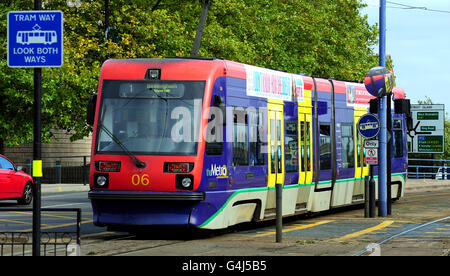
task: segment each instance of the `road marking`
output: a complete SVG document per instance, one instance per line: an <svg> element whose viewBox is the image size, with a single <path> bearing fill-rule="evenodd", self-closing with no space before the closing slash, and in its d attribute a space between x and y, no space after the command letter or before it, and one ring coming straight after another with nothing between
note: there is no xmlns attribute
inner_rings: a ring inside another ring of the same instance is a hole
<svg viewBox="0 0 450 276"><path fill-rule="evenodd" d="M0 219L0 222L7 222L11 223L24 224L30 225L32 224L31 222L27 222L16 220L4 219Z"/></svg>
<svg viewBox="0 0 450 276"><path fill-rule="evenodd" d="M50 214L41 211L41 216L44 217L51 217L60 218L69 219L73 219L75 218L76 220L76 215L72 216L66 216ZM27 212L16 212L14 213L20 214L24 214L28 215L31 213Z"/></svg>
<svg viewBox="0 0 450 276"><path fill-rule="evenodd" d="M85 192L68 192L66 193L60 194L58 193L42 194L42 199L62 198L66 197L68 198L72 198L74 195L79 194L88 194Z"/></svg>
<svg viewBox="0 0 450 276"><path fill-rule="evenodd" d="M90 203L88 202L84 203L75 203L65 204L53 205L49 206L45 206L44 209L47 208L53 208L65 206L81 205L87 205Z"/></svg>
<svg viewBox="0 0 450 276"><path fill-rule="evenodd" d="M44 227L41 227L41 230L45 230L58 228L62 227L73 226L77 224L77 222L72 222L74 223L68 223L52 225ZM87 219L89 220L81 221L80 224L90 223L93 223L93 220L91 219ZM33 230L31 229L28 229L24 230L20 230L23 232L29 232Z"/></svg>
<svg viewBox="0 0 450 276"><path fill-rule="evenodd" d="M320 221L316 223L301 225L297 227L290 228L282 230L283 233L292 231L296 230L300 230L314 227L320 225L332 222L335 220L323 220L325 221ZM272 232L268 232L261 234L253 236L255 237L260 237L264 236L275 235L276 233L276 231L270 231Z"/></svg>
<svg viewBox="0 0 450 276"><path fill-rule="evenodd" d="M356 237L378 230L382 229L394 223L394 221L388 220L390 221L385 221L373 227L368 228L361 231L356 232L343 236L339 238L330 239L330 241L341 241L352 238Z"/></svg>
<svg viewBox="0 0 450 276"><path fill-rule="evenodd" d="M416 223L416 222L409 220L395 220L396 223Z"/></svg>

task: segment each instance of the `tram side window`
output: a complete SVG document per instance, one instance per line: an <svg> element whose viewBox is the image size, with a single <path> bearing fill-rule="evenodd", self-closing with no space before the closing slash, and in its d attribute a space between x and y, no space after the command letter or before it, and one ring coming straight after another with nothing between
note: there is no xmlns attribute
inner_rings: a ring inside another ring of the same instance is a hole
<svg viewBox="0 0 450 276"><path fill-rule="evenodd" d="M248 131L248 116L246 111L241 107L236 107L233 111L234 122L233 127L233 162L234 166L249 166L249 154Z"/></svg>
<svg viewBox="0 0 450 276"><path fill-rule="evenodd" d="M298 129L297 125L298 125L297 121L292 121L286 120L285 123L285 164L286 172L298 172L299 168L298 143Z"/></svg>
<svg viewBox="0 0 450 276"><path fill-rule="evenodd" d="M311 170L310 157L311 148L310 127L310 122L302 122L300 123L301 133L301 147L299 150L301 154L301 170L302 172ZM306 156L306 162L304 162L305 158ZM306 129L305 127L306 124Z"/></svg>
<svg viewBox="0 0 450 276"><path fill-rule="evenodd" d="M400 119L394 119L393 126L393 133L394 141L393 145L394 157L395 158L403 157L403 139L402 120Z"/></svg>
<svg viewBox="0 0 450 276"><path fill-rule="evenodd" d="M206 143L206 154L212 156L219 156L223 154L223 134L222 134L220 129L216 129L219 127L222 127L222 124L219 125L210 123L216 119L216 115L215 114L211 114L209 119L208 122L208 126L213 125L209 131L211 131L207 134L209 135L210 133L211 137L207 136Z"/></svg>
<svg viewBox="0 0 450 276"><path fill-rule="evenodd" d="M331 152L331 129L330 124L322 124L321 122L320 127L320 169L323 170L327 170L331 169L331 157L332 159Z"/></svg>
<svg viewBox="0 0 450 276"><path fill-rule="evenodd" d="M361 137L358 130L357 132L356 130L356 137L357 135L356 141L356 145L357 163L357 167L361 167L362 166L361 161L361 154L363 154L363 159L365 154L364 149L362 146L362 142ZM363 152L360 151L362 150Z"/></svg>
<svg viewBox="0 0 450 276"><path fill-rule="evenodd" d="M345 168L354 168L354 163L355 159L354 154L354 145L353 126L350 124L343 124L341 125L342 145L342 167Z"/></svg>
<svg viewBox="0 0 450 276"><path fill-rule="evenodd" d="M265 151L262 134L263 128L262 130L263 121L262 121L265 117L261 110L253 109L249 108L248 117L249 115L249 123L250 131L249 135L250 143L250 165L265 165L264 156L264 149Z"/></svg>

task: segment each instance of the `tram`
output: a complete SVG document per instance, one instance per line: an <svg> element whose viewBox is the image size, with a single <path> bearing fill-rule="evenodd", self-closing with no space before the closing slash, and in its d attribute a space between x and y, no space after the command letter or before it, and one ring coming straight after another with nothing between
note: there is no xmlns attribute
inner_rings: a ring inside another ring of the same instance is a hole
<svg viewBox="0 0 450 276"><path fill-rule="evenodd" d="M286 216L309 212L313 213L364 202L364 179L368 174L362 138L356 129L359 118L369 111L371 96L366 90L364 84L292 74L214 58L170 58L160 59L107 60L102 66L97 94L90 97L87 120L93 127L93 135L89 181L91 190L88 195L92 203L94 224L98 226L121 227L152 226L190 226L203 229L219 229L245 222L266 220L275 218L275 184L282 184L282 214ZM403 196L407 169L406 135L407 111L402 107L407 100L403 89L395 87L393 91L395 106L392 111L393 133L391 188L393 200Z"/></svg>

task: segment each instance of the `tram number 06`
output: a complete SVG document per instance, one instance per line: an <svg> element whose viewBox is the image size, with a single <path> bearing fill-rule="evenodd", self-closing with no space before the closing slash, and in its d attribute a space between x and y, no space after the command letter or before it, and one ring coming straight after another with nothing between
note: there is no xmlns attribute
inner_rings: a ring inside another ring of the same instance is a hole
<svg viewBox="0 0 450 276"><path fill-rule="evenodd" d="M141 185L146 186L149 184L149 175L147 174L140 175L138 174L133 174L131 178L131 181L134 186L137 186L141 184Z"/></svg>

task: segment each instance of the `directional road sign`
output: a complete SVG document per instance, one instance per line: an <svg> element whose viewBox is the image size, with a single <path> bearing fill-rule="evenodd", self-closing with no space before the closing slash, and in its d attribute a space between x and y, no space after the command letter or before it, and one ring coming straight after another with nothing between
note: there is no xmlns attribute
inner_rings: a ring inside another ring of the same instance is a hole
<svg viewBox="0 0 450 276"><path fill-rule="evenodd" d="M409 131L408 142L408 153L444 153L444 130L445 126L444 122L445 116L445 106L441 104L423 105L417 104L413 104L411 107L411 111L413 126L413 130Z"/></svg>
<svg viewBox="0 0 450 276"><path fill-rule="evenodd" d="M9 67L60 67L63 63L63 15L61 11L13 11L8 13L7 20L7 49L8 53L7 58Z"/></svg>

